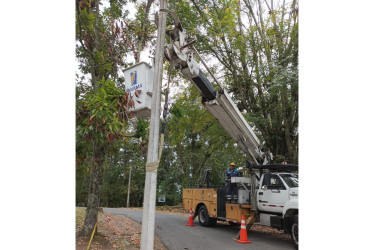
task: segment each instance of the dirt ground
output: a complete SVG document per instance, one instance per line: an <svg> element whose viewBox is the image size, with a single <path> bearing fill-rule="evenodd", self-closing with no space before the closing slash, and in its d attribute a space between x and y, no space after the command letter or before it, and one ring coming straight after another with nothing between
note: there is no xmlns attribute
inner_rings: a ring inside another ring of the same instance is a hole
<svg viewBox="0 0 374 250"><path fill-rule="evenodd" d="M123 216L99 212L99 221L96 233L91 243L90 249L94 250L101 249L106 249L110 250L115 249L126 249L133 250L140 248L141 232L141 224ZM86 250L90 239L90 237L82 237L78 235L83 226L85 214L85 209L81 208L76 208L76 250ZM156 235L155 240L154 249L161 250L168 250Z"/></svg>
<svg viewBox="0 0 374 250"><path fill-rule="evenodd" d="M253 225L250 229L250 231L269 235L270 237L275 238L282 240L289 241L291 240L291 236L289 234L285 234L284 235L283 230L279 230L271 227L270 226L260 225Z"/></svg>

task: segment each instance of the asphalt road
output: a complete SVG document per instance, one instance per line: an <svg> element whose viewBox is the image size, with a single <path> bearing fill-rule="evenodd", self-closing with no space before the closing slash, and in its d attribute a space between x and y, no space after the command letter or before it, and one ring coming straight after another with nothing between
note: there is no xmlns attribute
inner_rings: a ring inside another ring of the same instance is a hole
<svg viewBox="0 0 374 250"><path fill-rule="evenodd" d="M197 217L194 221L195 227L189 227L184 225L187 223L188 217L179 215L162 213L156 213L155 222L156 227L155 232L161 239L168 249L175 250L215 249L213 250L238 249L265 250L294 250L292 242L274 238L263 233L251 232L248 235L248 239L253 243L243 244L237 242L232 239L238 232L241 227L234 227L227 225L219 224L215 227L203 227L199 225ZM104 208L104 212L109 213L124 215L136 221L141 222L142 220L142 210L138 210L118 208Z"/></svg>

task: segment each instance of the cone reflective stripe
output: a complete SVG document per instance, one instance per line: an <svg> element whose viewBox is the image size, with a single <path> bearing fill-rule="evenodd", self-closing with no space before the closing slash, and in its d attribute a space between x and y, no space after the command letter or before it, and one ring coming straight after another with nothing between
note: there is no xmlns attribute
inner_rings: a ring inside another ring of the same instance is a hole
<svg viewBox="0 0 374 250"><path fill-rule="evenodd" d="M241 229L246 229L245 222L244 220L241 220Z"/></svg>
<svg viewBox="0 0 374 250"><path fill-rule="evenodd" d="M241 224L240 234L240 238L237 241L237 242L242 243L251 243L251 241L249 241L247 237L247 233L244 217L243 213L242 215Z"/></svg>
<svg viewBox="0 0 374 250"><path fill-rule="evenodd" d="M195 226L193 223L193 218L192 207L190 210L188 223L184 225L189 226Z"/></svg>

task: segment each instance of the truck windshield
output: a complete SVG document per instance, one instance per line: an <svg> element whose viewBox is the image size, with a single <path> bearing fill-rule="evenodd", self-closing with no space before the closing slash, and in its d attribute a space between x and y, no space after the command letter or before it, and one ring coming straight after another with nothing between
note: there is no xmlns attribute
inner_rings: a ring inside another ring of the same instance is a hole
<svg viewBox="0 0 374 250"><path fill-rule="evenodd" d="M298 179L298 175L294 174L280 174L280 175L288 186L291 188L296 187L298 187L299 183Z"/></svg>

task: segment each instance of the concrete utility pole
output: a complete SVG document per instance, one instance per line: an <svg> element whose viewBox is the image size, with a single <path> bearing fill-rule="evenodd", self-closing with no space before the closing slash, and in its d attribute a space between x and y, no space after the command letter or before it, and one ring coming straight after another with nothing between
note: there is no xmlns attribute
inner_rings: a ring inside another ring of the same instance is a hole
<svg viewBox="0 0 374 250"><path fill-rule="evenodd" d="M129 177L128 186L127 202L126 208L127 207L129 207L129 203L130 191L131 177L131 175L132 167L130 167Z"/></svg>
<svg viewBox="0 0 374 250"><path fill-rule="evenodd" d="M148 148L144 194L141 242L141 250L152 250L154 243L155 213L156 193L157 171L159 156L159 136L160 124L161 102L161 93L164 49L166 22L166 12L159 12L157 38L155 59L152 97L149 141ZM167 8L167 0L160 0L160 8Z"/></svg>

